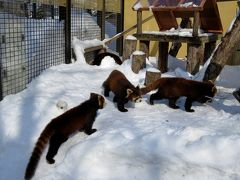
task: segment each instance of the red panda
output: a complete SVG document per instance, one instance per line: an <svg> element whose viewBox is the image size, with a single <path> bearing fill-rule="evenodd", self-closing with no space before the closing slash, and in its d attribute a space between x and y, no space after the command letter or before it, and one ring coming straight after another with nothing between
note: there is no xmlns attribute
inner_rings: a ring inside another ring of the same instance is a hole
<svg viewBox="0 0 240 180"><path fill-rule="evenodd" d="M84 131L88 135L90 135L98 130L92 128L93 124L95 120L97 114L97 110L104 108L105 100L103 96L93 93L90 94L90 99L75 107L67 111L61 115L55 118L50 121L42 132L36 143L26 169L25 174L25 180L29 180L34 176L38 163L43 152L49 142L49 146L48 151L46 156L47 162L51 164L55 163L54 157L57 153L59 148L69 137L69 136L78 131Z"/></svg>
<svg viewBox="0 0 240 180"><path fill-rule="evenodd" d="M170 107L175 109L179 108L176 104L177 99L182 96L186 96L185 106L185 110L188 112L195 112L193 111L195 110L191 109L192 103L193 101L197 101L203 103L204 103L211 100L215 95L217 91L216 86L211 82L201 82L192 80L188 80L183 78L177 78L161 78L157 80L151 84L146 87L141 89L141 94L145 94L153 90L157 89L157 92L151 95L150 98L150 104L152 105L154 104L154 100L167 99L168 99Z"/></svg>
<svg viewBox="0 0 240 180"><path fill-rule="evenodd" d="M114 95L113 101L117 103L118 110L122 112L127 112L128 110L124 108L124 104L128 102L129 100L135 102L140 102L141 100L141 94L140 89L138 86L136 87L133 86L125 76L123 73L117 70L113 70L110 74L108 78L104 81L103 85L104 91L104 96L108 97L109 96L109 92L112 91L113 92L115 96Z"/></svg>

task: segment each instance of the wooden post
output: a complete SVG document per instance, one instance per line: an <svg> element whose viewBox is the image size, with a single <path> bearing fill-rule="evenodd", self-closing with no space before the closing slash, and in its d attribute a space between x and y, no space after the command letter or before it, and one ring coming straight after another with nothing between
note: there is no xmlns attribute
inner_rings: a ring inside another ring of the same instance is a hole
<svg viewBox="0 0 240 180"><path fill-rule="evenodd" d="M162 73L167 72L168 68L168 52L169 42L159 42L159 51L158 64L158 68Z"/></svg>
<svg viewBox="0 0 240 180"><path fill-rule="evenodd" d="M123 53L123 57L122 59L123 61L127 59L130 59L131 54L135 51L136 51L137 44L137 40L136 38L132 36L128 36L124 41Z"/></svg>
<svg viewBox="0 0 240 180"><path fill-rule="evenodd" d="M142 51L147 55L145 56L149 57L149 49L150 41L144 40L140 40L140 51Z"/></svg>
<svg viewBox="0 0 240 180"><path fill-rule="evenodd" d="M149 70L146 71L145 81L144 85L147 86L160 78L161 78L161 72L159 71L149 69Z"/></svg>
<svg viewBox="0 0 240 180"><path fill-rule="evenodd" d="M138 10L137 13L137 34L143 33L142 32L142 11Z"/></svg>
<svg viewBox="0 0 240 180"><path fill-rule="evenodd" d="M194 37L198 36L198 31L200 24L200 15L199 11L194 11L194 18L193 27L193 31L192 36Z"/></svg>
<svg viewBox="0 0 240 180"><path fill-rule="evenodd" d="M202 46L198 44L192 44L188 43L187 52L187 71L192 74L196 74L199 70L199 66L201 61L202 61L203 57L203 53L204 53Z"/></svg>
<svg viewBox="0 0 240 180"><path fill-rule="evenodd" d="M137 74L140 70L146 67L146 54L144 52L140 51L135 51L132 55L132 65L131 67L133 72Z"/></svg>

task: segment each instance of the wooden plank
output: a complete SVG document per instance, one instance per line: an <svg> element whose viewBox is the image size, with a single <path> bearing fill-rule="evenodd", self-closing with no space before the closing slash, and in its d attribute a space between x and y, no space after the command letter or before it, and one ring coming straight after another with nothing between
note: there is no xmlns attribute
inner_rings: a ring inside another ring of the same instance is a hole
<svg viewBox="0 0 240 180"><path fill-rule="evenodd" d="M207 0L205 4L204 5L204 10L200 12L201 28L207 32L218 33L223 33L223 29L221 21L219 12L218 7L216 3L216 0Z"/></svg>
<svg viewBox="0 0 240 180"><path fill-rule="evenodd" d="M146 22L150 20L155 16L152 15L142 21L137 24L136 24L133 26L125 30L120 33L117 34L111 38L106 40L105 43L107 45L113 43L111 42L121 37L127 33L135 29L139 24L140 23L141 25Z"/></svg>
<svg viewBox="0 0 240 180"><path fill-rule="evenodd" d="M184 7L152 7L151 10L153 11L157 11L155 12L160 11L180 11L178 12L184 11L189 12L193 11L191 12L196 11L203 11L203 7L198 6L196 7L186 7L188 8Z"/></svg>
<svg viewBox="0 0 240 180"><path fill-rule="evenodd" d="M223 2L234 1L238 1L236 0L215 0L218 2Z"/></svg>
<svg viewBox="0 0 240 180"><path fill-rule="evenodd" d="M188 37L187 36L169 35L164 34L150 33L143 33L141 34L133 34L133 36L134 36L139 40L157 41L162 42L176 42L189 43L198 44L210 42L216 41L220 39L221 39L222 35L220 34L210 34L207 36Z"/></svg>
<svg viewBox="0 0 240 180"><path fill-rule="evenodd" d="M172 11L157 11L159 12L153 11L153 13L159 27L160 31L168 30L172 28L177 28L178 26L177 20L176 19Z"/></svg>

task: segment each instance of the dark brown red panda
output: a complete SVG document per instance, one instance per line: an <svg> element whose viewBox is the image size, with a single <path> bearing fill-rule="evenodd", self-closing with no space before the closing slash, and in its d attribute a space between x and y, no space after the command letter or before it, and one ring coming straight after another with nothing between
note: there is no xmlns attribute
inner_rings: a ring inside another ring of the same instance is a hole
<svg viewBox="0 0 240 180"><path fill-rule="evenodd" d="M160 78L148 86L144 88L141 89L141 94L145 94L153 90L157 89L157 92L152 94L150 97L150 104L154 105L154 100L167 99L168 99L170 107L175 109L179 108L176 104L177 99L182 96L186 96L185 106L185 110L188 112L195 112L193 111L195 110L191 109L192 103L192 102L197 101L203 103L204 103L211 100L215 95L217 91L216 86L211 82L201 82L192 80L188 80L183 78Z"/></svg>
<svg viewBox="0 0 240 180"><path fill-rule="evenodd" d="M114 59L115 63L121 65L122 63L122 62L119 56L115 54L108 52L102 52L104 53L97 54L94 59L92 63L92 65L96 65L99 66L104 58L108 56L112 57Z"/></svg>
<svg viewBox="0 0 240 180"><path fill-rule="evenodd" d="M124 104L128 102L129 100L135 102L140 102L141 100L141 94L140 89L138 86L136 87L133 86L125 76L124 74L117 70L113 70L110 74L108 78L104 81L103 85L104 91L104 96L108 97L109 96L109 92L112 91L113 92L115 96L114 95L113 101L117 103L118 110L122 112L127 112L128 110L124 108Z"/></svg>
<svg viewBox="0 0 240 180"><path fill-rule="evenodd" d="M52 164L55 162L54 157L57 153L59 148L69 137L71 135L76 132L80 131L84 131L88 135L90 135L98 130L92 128L93 124L95 120L97 114L97 110L104 108L105 100L103 96L93 93L90 94L90 99L75 107L67 111L66 112L50 121L42 132L40 136L37 141L29 161L25 173L25 180L31 179L34 175L39 161L43 152L49 141L49 146L48 151L46 157L48 163Z"/></svg>

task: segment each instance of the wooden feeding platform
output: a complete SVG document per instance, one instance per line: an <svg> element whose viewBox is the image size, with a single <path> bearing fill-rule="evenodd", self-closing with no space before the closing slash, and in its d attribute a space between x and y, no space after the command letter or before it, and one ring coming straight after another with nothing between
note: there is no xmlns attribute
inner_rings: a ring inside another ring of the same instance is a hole
<svg viewBox="0 0 240 180"><path fill-rule="evenodd" d="M156 0L146 6L141 6L141 1L139 1L133 6L133 10L137 11L137 33L133 35L140 41L140 50L145 49L145 51L149 51L149 45L150 41L159 41L159 54L158 65L161 72L167 72L169 42L174 42L187 43L187 57L188 61L187 66L187 71L193 74L197 72L199 68L199 59L201 56L205 60L209 58L216 45L216 41L222 37L223 30L221 21L216 0ZM159 28L159 32L142 32L142 28L141 24L143 11L151 11L154 16ZM191 29L191 35L185 36L174 33L172 35L170 29L178 29L179 25L178 26L177 18L182 18L180 19L188 18L193 20L193 26ZM199 33L200 29L204 32Z"/></svg>

